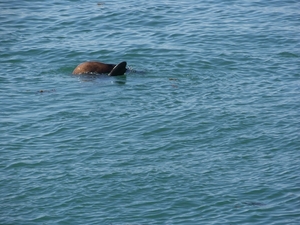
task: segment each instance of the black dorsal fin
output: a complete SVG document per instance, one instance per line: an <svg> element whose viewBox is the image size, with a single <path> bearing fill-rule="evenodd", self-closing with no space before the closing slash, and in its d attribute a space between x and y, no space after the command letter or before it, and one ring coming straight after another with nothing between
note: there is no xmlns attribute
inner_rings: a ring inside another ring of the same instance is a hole
<svg viewBox="0 0 300 225"><path fill-rule="evenodd" d="M113 76L124 75L124 74L126 71L126 67L127 63L124 61L120 63L115 66L108 75L111 76Z"/></svg>

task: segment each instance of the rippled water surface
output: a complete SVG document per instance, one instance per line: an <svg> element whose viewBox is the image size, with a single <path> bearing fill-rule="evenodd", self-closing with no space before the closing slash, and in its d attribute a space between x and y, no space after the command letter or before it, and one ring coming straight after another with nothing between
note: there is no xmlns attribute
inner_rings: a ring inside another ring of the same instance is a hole
<svg viewBox="0 0 300 225"><path fill-rule="evenodd" d="M223 0L187 1L107 1L99 2L90 0L16 1L0 1L0 101L1 105L0 118L0 224L111 224L115 225L166 224L300 224L300 53L300 2L295 0L283 1L250 0L246 1ZM124 76L75 76L70 74L77 64L90 60L97 60L109 63L127 62L130 69Z"/></svg>

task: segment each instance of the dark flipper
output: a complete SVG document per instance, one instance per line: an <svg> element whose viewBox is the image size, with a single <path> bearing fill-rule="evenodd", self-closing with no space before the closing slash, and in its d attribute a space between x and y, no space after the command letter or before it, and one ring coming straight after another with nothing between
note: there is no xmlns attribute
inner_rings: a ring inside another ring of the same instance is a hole
<svg viewBox="0 0 300 225"><path fill-rule="evenodd" d="M124 75L124 74L126 71L126 67L127 63L124 61L120 63L115 66L108 75L111 76L113 76Z"/></svg>

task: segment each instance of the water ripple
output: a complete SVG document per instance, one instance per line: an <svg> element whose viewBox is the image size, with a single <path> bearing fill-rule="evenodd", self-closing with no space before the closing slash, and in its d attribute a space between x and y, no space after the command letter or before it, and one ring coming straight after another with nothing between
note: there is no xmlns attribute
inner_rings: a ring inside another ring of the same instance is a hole
<svg viewBox="0 0 300 225"><path fill-rule="evenodd" d="M54 1L41 2L37 1L24 2L17 1L1 2L0 55L2 69L0 73L1 92L0 133L0 177L1 223L10 224L56 223L113 224L297 224L299 216L299 139L299 34L299 3L295 1L249 1L245 2L221 1L184 2L172 1L157 2L151 1L104 2L100 5L93 1ZM92 76L72 76L72 71L79 62L97 59L111 64L126 60L131 70L122 77Z"/></svg>

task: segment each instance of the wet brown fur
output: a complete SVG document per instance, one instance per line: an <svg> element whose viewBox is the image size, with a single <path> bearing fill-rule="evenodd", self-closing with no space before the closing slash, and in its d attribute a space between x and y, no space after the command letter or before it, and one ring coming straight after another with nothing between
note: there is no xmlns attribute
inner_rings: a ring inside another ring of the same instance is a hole
<svg viewBox="0 0 300 225"><path fill-rule="evenodd" d="M110 73L112 70L116 65L112 64L107 64L99 62L91 61L89 62L84 62L80 64L74 69L73 74L77 75L79 74L96 73L100 73L98 74L105 73Z"/></svg>

